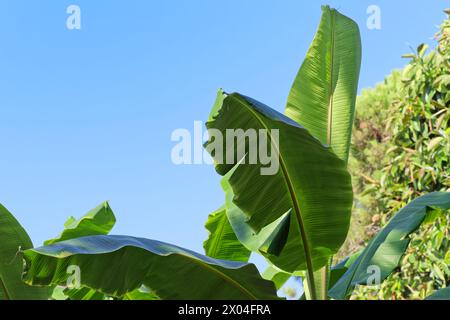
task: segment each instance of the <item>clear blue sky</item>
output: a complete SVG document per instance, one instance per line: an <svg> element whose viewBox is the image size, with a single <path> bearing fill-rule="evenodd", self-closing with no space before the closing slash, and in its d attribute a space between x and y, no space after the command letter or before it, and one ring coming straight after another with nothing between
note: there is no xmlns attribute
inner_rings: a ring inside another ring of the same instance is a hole
<svg viewBox="0 0 450 320"><path fill-rule="evenodd" d="M172 131L178 128L192 129L194 120L206 120L219 87L251 96L283 111L289 88L316 30L321 13L319 1L215 1L211 0L173 1L111 1L101 0L55 1L51 0L27 1L2 1L0 13L0 202L12 211L28 231L36 245L60 232L68 215L80 216L104 200L108 200L119 219L113 233L140 236L169 242L201 252L206 233L203 226L208 214L221 205L223 196L219 184L219 178L212 166L174 166L169 155L174 144L170 139ZM363 45L363 58L360 88L369 87L382 80L392 69L401 67L407 62L399 57L422 42L433 43L431 39L444 17L443 10L448 2L437 0L356 1L344 0L327 2L360 23ZM81 7L82 29L70 31L66 27L66 7L74 3ZM382 30L366 29L366 9L371 3L381 7Z"/></svg>

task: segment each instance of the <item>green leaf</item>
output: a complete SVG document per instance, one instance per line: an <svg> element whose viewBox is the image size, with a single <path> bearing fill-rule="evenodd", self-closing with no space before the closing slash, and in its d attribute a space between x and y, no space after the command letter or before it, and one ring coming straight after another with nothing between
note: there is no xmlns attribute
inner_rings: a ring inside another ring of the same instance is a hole
<svg viewBox="0 0 450 320"><path fill-rule="evenodd" d="M434 80L433 85L436 86L441 85L446 86L450 85L450 74L444 74L439 76Z"/></svg>
<svg viewBox="0 0 450 320"><path fill-rule="evenodd" d="M410 53L402 55L402 58L407 58L412 59L416 58L416 55L413 53Z"/></svg>
<svg viewBox="0 0 450 320"><path fill-rule="evenodd" d="M66 222L64 231L56 238L45 241L44 244L49 245L54 243L76 238L87 236L100 235L104 235L109 233L115 224L116 220L114 214L107 201L100 205L88 212L88 213L78 220L71 216Z"/></svg>
<svg viewBox="0 0 450 320"><path fill-rule="evenodd" d="M361 43L359 29L354 21L327 6L322 6L323 12L321 22L313 42L295 80L287 101L286 114L294 120L303 125L317 138L323 143L330 145L336 154L344 161L348 161L351 136L354 116L358 82L361 60ZM314 276L316 282L314 286L318 297L325 299L328 288L328 266L316 272Z"/></svg>
<svg viewBox="0 0 450 320"><path fill-rule="evenodd" d="M79 219L70 216L64 225L65 228L59 237L45 241L45 245L49 245L54 243L86 236L109 234L114 225L116 220L114 214L109 206L108 202L104 202ZM60 287L56 287L53 291L52 298L58 300L69 298L71 300L103 300L105 296L101 293L88 288L71 288L71 289L62 287L62 293Z"/></svg>
<svg viewBox="0 0 450 320"><path fill-rule="evenodd" d="M228 220L225 207L222 207L209 215L208 220L205 226L209 233L209 237L204 243L205 254L210 257L218 259L227 260L247 262L249 259L251 252L240 243L235 234Z"/></svg>
<svg viewBox="0 0 450 320"><path fill-rule="evenodd" d="M330 276L329 287L333 287L337 282L345 273L348 269L358 257L362 251L358 251L360 252L355 253L341 261L341 262L334 266L330 269Z"/></svg>
<svg viewBox="0 0 450 320"><path fill-rule="evenodd" d="M159 297L144 286L140 288L126 294L123 298L123 300L160 300L160 297Z"/></svg>
<svg viewBox="0 0 450 320"><path fill-rule="evenodd" d="M85 287L81 287L83 288L78 288L70 289L66 288L63 293L71 300L104 300L106 296L102 293L92 289Z"/></svg>
<svg viewBox="0 0 450 320"><path fill-rule="evenodd" d="M0 203L0 300L47 300L50 296L50 291L46 288L42 288L30 287L23 283L21 279L23 266L23 262L21 250L33 248L32 242L27 233L24 229L11 213L4 207Z"/></svg>
<svg viewBox="0 0 450 320"><path fill-rule="evenodd" d="M437 148L444 139L443 137L438 137L431 139L429 143L428 142L427 150L430 151L431 151Z"/></svg>
<svg viewBox="0 0 450 320"><path fill-rule="evenodd" d="M211 153L216 163L216 170L223 175L222 186L226 194L226 207L229 220L239 240L250 250L257 250L279 268L291 273L300 270L310 269L315 271L326 264L329 256L337 252L347 235L352 203L352 191L350 177L343 162L328 147L324 146L304 128L292 120L270 108L250 98L236 93L219 97L222 104L206 124L208 130L219 130L224 138L224 145L230 146L226 132L231 129L240 129L246 132L250 129L266 130L274 161L280 165L271 175L262 173L263 160L251 165L248 160L251 156L251 152L247 152L242 160L235 157L234 162L224 163L217 153L211 152L215 140L210 133L210 139L205 146ZM231 149L227 147L225 156L230 152L236 154L246 143L242 139ZM279 144L275 140L275 131L279 136Z"/></svg>
<svg viewBox="0 0 450 320"><path fill-rule="evenodd" d="M433 264L432 268L435 275L438 277L444 282L446 281L446 278L444 274L439 268L436 264Z"/></svg>
<svg viewBox="0 0 450 320"><path fill-rule="evenodd" d="M437 207L443 209L450 209L450 192L434 192L418 198L412 201L398 212L389 222L371 241L345 273L334 286L330 289L329 294L333 299L344 299L350 295L356 285L367 285L367 281L371 275L370 271L370 267L378 267L380 272L380 281L386 279L399 264L402 257L409 243L408 235L417 230L425 219L429 211L429 207Z"/></svg>
<svg viewBox="0 0 450 320"><path fill-rule="evenodd" d="M262 279L254 265L245 263L213 259L173 245L153 240L123 236L91 236L61 242L35 249L26 250L24 255L26 263L24 279L28 284L37 285L58 285L66 283L70 275L66 271L69 266L78 266L80 270L80 285L87 287L111 296L120 297L144 285L162 299L277 299L274 284Z"/></svg>
<svg viewBox="0 0 450 320"><path fill-rule="evenodd" d="M282 288L285 283L291 278L291 274L285 272L271 265L262 273L262 277L267 280L273 281L275 285L278 290Z"/></svg>
<svg viewBox="0 0 450 320"><path fill-rule="evenodd" d="M321 21L316 35L290 91L285 114L305 127L310 133L324 144L330 145L338 157L346 162L348 158L354 114L361 60L361 43L358 25L352 20L327 6L324 6Z"/></svg>
<svg viewBox="0 0 450 320"><path fill-rule="evenodd" d="M435 292L424 300L450 300L450 287L446 287L448 288L441 289Z"/></svg>
<svg viewBox="0 0 450 320"><path fill-rule="evenodd" d="M428 45L423 43L418 46L417 50L419 57L423 57L425 53L429 46Z"/></svg>
<svg viewBox="0 0 450 320"><path fill-rule="evenodd" d="M51 299L52 300L67 300L68 298L68 297L65 293L66 288L62 286L57 286L55 287L54 288L52 292Z"/></svg>

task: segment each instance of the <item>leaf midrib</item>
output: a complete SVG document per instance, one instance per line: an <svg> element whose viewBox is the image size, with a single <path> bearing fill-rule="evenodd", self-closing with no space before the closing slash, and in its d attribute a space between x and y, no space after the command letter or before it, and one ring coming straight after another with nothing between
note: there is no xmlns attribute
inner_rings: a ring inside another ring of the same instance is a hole
<svg viewBox="0 0 450 320"><path fill-rule="evenodd" d="M4 283L2 278L0 276L0 289L4 294L5 296L5 300L11 300L11 298L6 288L6 287L5 283Z"/></svg>
<svg viewBox="0 0 450 320"><path fill-rule="evenodd" d="M329 94L330 94L329 98L328 115L327 138L327 143L330 147L331 145L332 134L333 120L334 94L333 86L334 80L334 63L335 45L335 16L333 11L330 11L331 29L331 34L330 57L331 55L330 68L331 68Z"/></svg>
<svg viewBox="0 0 450 320"><path fill-rule="evenodd" d="M330 10L331 37L330 54L331 59L330 64L330 72L329 97L328 114L327 137L327 143L331 148L332 136L333 125L334 91L334 78L335 74L334 70L335 56L335 32L336 18L334 10ZM331 264L329 262L321 271L320 277L322 278L320 295L323 300L326 300L327 296L328 286L328 269Z"/></svg>

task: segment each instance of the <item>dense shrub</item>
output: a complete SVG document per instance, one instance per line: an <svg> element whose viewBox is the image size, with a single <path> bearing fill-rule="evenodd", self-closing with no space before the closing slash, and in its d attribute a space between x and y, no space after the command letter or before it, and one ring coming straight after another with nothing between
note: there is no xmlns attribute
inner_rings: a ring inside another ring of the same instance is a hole
<svg viewBox="0 0 450 320"><path fill-rule="evenodd" d="M427 54L428 49L427 45L420 45L415 53L404 56L412 61L401 71L395 71L380 84L373 89L364 90L358 100L351 157L349 166L353 176L356 202L351 235L347 241L345 249L348 253L356 250L373 236L389 219L392 214L416 197L432 191L445 191L450 189L450 109L450 19L448 16L436 37L438 43L436 49ZM392 274L382 288L359 288L353 298L406 299L423 298L434 290L450 285L450 221L440 214L438 218L422 227L412 235L412 242L403 260L402 267Z"/></svg>

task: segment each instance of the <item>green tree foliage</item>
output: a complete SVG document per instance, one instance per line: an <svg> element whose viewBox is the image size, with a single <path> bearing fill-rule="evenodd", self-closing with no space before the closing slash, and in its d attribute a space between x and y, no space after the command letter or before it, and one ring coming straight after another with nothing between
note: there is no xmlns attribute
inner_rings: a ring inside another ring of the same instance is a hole
<svg viewBox="0 0 450 320"><path fill-rule="evenodd" d="M374 89L364 90L357 102L357 112L353 136L353 146L349 165L353 178L356 202L352 230L357 230L365 227L364 232L355 232L346 244L346 252L355 251L382 228L393 214L416 197L434 191L448 191L450 187L450 169L449 165L450 145L450 20L448 16L436 37L438 43L436 49L427 54L428 46L423 44L418 47L416 53L404 55L411 62L401 71L395 71ZM437 219L425 224L415 233L411 235L412 240L406 254L402 259L401 266L379 289L361 289L353 298L414 299L423 298L435 290L443 288L450 284L450 254L449 219L437 212Z"/></svg>

